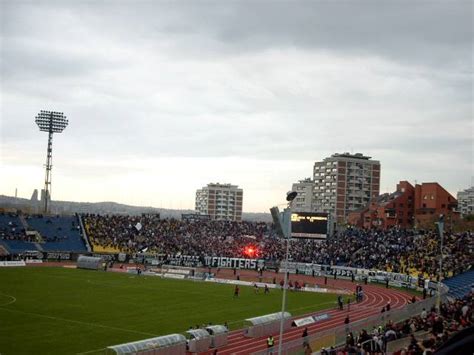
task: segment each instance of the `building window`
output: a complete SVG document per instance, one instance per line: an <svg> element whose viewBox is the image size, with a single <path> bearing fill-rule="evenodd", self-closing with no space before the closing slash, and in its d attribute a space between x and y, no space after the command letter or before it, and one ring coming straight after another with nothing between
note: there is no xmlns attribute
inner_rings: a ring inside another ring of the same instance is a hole
<svg viewBox="0 0 474 355"><path fill-rule="evenodd" d="M427 200L428 198L427 194L426 196L425 194L423 197L424 200Z"/></svg>

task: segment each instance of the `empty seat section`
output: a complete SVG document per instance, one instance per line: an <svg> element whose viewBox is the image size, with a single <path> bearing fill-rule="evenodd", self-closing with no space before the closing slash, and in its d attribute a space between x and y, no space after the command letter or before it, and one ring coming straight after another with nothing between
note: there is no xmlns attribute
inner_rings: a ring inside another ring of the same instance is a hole
<svg viewBox="0 0 474 355"><path fill-rule="evenodd" d="M41 235L45 243L41 247L46 251L65 251L82 252L87 250L81 234L79 221L76 216L31 216L26 218L29 228L38 231Z"/></svg>

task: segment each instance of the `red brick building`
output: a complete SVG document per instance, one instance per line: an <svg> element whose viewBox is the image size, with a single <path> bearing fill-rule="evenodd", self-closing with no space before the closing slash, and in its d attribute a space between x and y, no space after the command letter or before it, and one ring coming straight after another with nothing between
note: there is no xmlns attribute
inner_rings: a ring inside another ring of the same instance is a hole
<svg viewBox="0 0 474 355"><path fill-rule="evenodd" d="M376 228L385 229L396 226L400 228L426 227L431 225L441 214L448 216L448 219L458 218L458 214L454 211L457 205L456 199L437 183L426 183L418 184L414 187L407 181L400 181L395 192L383 194L376 198L371 200L369 204L363 208L350 213L348 217L348 223L361 228Z"/></svg>
<svg viewBox="0 0 474 355"><path fill-rule="evenodd" d="M415 190L415 219L416 225L422 225L430 222L438 218L440 214L444 214L447 221L459 218L459 213L454 212L457 208L457 200L441 186L437 183L431 182L433 183L423 183L420 185L416 185Z"/></svg>

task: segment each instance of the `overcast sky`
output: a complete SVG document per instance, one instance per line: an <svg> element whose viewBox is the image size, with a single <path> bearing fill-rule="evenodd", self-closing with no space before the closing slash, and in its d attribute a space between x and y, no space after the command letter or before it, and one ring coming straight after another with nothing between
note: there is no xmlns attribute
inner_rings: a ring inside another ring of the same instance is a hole
<svg viewBox="0 0 474 355"><path fill-rule="evenodd" d="M62 134L54 136L53 163L53 200L105 201L173 208L194 208L195 190L211 182L234 183L244 188L244 212L266 211L273 205L282 203L293 182L311 176L313 163L337 152L361 152L382 162L381 192L393 191L398 180L436 181L453 193L470 186L473 173L473 1L462 1L174 1L0 1L1 51L1 139L0 194L13 195L17 187L19 196L30 198L33 189L43 187L47 137L34 123L35 116L41 109L65 112L70 124Z"/></svg>

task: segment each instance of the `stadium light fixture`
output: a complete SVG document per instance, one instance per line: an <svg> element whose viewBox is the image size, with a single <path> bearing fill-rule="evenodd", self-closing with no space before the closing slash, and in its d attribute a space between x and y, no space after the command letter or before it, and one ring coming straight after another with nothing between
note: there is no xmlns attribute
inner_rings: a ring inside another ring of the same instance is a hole
<svg viewBox="0 0 474 355"><path fill-rule="evenodd" d="M286 295L288 284L288 266L289 250L291 234L291 212L292 204L297 195L297 191L291 191L287 193L286 201L287 199L288 204L287 208L283 212L282 224L282 228L284 236L286 240L285 265L284 282L283 286L282 299L282 308L280 318L279 343L278 341L278 354L281 355L282 353L283 334L284 322L284 316L286 309Z"/></svg>
<svg viewBox="0 0 474 355"><path fill-rule="evenodd" d="M442 213L439 217L438 223L437 221L436 223L437 225L440 238L440 251L439 270L439 274L438 278L439 278L437 286L437 298L436 305L437 303L438 312L440 312L441 300L441 286L443 271L442 272L443 262L443 249L444 227L444 216Z"/></svg>
<svg viewBox="0 0 474 355"><path fill-rule="evenodd" d="M39 114L36 116L35 121L39 128L43 132L48 132L48 136L47 155L45 167L46 169L45 177L44 198L44 213L48 213L49 209L49 201L51 197L51 181L52 159L52 143L53 133L61 133L68 126L68 121L62 112L41 110Z"/></svg>

